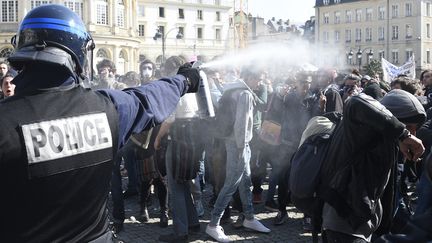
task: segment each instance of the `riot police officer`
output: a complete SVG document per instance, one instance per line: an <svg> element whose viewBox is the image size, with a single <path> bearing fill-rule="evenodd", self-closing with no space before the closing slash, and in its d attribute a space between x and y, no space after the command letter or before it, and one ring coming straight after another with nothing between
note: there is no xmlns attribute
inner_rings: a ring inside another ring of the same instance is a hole
<svg viewBox="0 0 432 243"><path fill-rule="evenodd" d="M16 95L0 102L0 185L2 194L0 202L0 234L3 242L110 242L112 238L108 229L107 210L106 206L112 169L112 159L131 134L140 132L162 122L174 111L180 97L187 92L196 92L199 82L199 72L189 66L183 66L175 76L164 78L143 86L122 90L91 90L78 85L83 80L87 64L87 51L91 51L94 47L93 41L80 18L66 7L59 5L44 5L30 11L23 19L16 36L12 41L16 51L8 58L11 66L20 71L14 81L16 85Z"/></svg>

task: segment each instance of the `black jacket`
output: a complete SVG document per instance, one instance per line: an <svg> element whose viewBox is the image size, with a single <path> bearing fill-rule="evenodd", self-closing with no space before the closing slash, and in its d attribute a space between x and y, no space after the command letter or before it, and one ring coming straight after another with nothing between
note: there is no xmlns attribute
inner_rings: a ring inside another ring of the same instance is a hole
<svg viewBox="0 0 432 243"><path fill-rule="evenodd" d="M366 222L376 214L376 208L387 184L389 176L394 165L397 151L397 140L405 126L383 106L379 102L364 94L360 94L349 99L344 105L344 118L334 132L334 136L330 145L328 157L322 168L322 185L329 185L321 187L320 192L325 201L335 208L340 216L349 218L351 225L354 229L358 226Z"/></svg>

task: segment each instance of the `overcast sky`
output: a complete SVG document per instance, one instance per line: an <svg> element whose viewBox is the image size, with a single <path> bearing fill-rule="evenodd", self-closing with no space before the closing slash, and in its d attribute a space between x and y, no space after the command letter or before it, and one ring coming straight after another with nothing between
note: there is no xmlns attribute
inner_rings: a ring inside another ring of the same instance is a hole
<svg viewBox="0 0 432 243"><path fill-rule="evenodd" d="M273 17L277 19L284 19L282 20L290 19L291 23L303 23L307 20L309 20L310 16L315 15L315 11L314 7L315 3L315 0L248 0L248 10L254 17L257 16L264 17L265 21Z"/></svg>

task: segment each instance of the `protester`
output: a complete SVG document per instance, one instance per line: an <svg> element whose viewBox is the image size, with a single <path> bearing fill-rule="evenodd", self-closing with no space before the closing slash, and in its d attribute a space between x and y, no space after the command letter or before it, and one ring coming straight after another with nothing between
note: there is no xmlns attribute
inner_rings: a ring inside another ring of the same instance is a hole
<svg viewBox="0 0 432 243"><path fill-rule="evenodd" d="M0 62L0 79L4 77L8 72L9 71L9 67L7 63L5 62Z"/></svg>
<svg viewBox="0 0 432 243"><path fill-rule="evenodd" d="M226 207L230 201L232 196L238 188L243 207L243 214L245 218L242 224L245 227L260 232L267 233L271 231L261 223L254 217L252 199L252 193L250 189L251 183L249 162L251 154L249 143L252 139L253 119L253 103L254 97L252 91L258 85L260 74L248 69L244 69L241 76L251 89L238 89L233 95L237 101L235 116L236 117L232 134L225 140L227 155L226 176L224 185L217 198L211 213L211 219L206 229L206 233L216 240L222 242L226 242L230 241L229 237L225 235L223 229L220 225L220 220Z"/></svg>
<svg viewBox="0 0 432 243"><path fill-rule="evenodd" d="M267 146L260 154L267 155L272 165L272 170L269 179L269 187L265 207L270 210L274 207L278 213L274 219L273 225L283 225L288 219L287 207L289 200L287 180L287 176L290 166L290 159L297 148L303 131L312 114L312 107L315 101L314 99L310 99L311 95L310 88L312 80L310 76L298 74L291 90L278 87L279 93L274 93L269 102L270 107L266 114L266 120L270 120L280 124L281 128L280 135L280 145ZM277 199L278 203L274 203L273 197L275 193L275 186L278 185L278 195Z"/></svg>
<svg viewBox="0 0 432 243"><path fill-rule="evenodd" d="M353 74L349 74L351 75L347 75L344 79L344 85L341 91L342 91L341 94L342 99L344 102L350 97L358 94L361 92L360 83L360 78L357 76Z"/></svg>
<svg viewBox="0 0 432 243"><path fill-rule="evenodd" d="M156 66L151 60L147 59L144 59L140 64L139 71L140 69L140 74L141 82L142 84L147 83L153 79L155 79Z"/></svg>
<svg viewBox="0 0 432 243"><path fill-rule="evenodd" d="M406 91L394 90L387 94L381 101L382 105L367 95L361 94L348 100L345 106L341 125L336 127L333 136L326 161L322 166L322 185L330 185L320 193L326 202L323 211L323 228L325 232L325 238L330 242L370 242L372 235L381 222L388 222L387 218L382 218L383 210L393 212L393 204L382 205L380 201L392 202L384 198L393 196L394 184L391 175L395 174L395 158L398 140L400 150L406 158L416 161L423 154L424 148L420 140L414 136L417 125L423 123L426 117L425 111L417 99Z"/></svg>
<svg viewBox="0 0 432 243"><path fill-rule="evenodd" d="M107 59L103 59L96 65L98 74L98 78L96 83L93 84L92 89L116 89L121 90L127 88L127 85L116 80L116 69L115 65L112 61Z"/></svg>
<svg viewBox="0 0 432 243"><path fill-rule="evenodd" d="M11 73L6 73L1 79L1 89L3 93L4 97L4 98L9 97L14 95L15 88L15 84L12 82L15 76Z"/></svg>
<svg viewBox="0 0 432 243"><path fill-rule="evenodd" d="M168 142L166 153L166 168L167 172L168 188L171 204L170 208L173 218L173 232L169 234L164 234L160 235L159 240L165 242L186 242L189 234L189 230L196 231L200 231L200 226L197 213L191 193L191 183L192 179L196 178L198 170L198 164L202 154L203 148L203 144L200 139L201 135L196 130L197 124L201 120L198 118L183 119L182 114L188 106L190 97L184 96L181 99L174 114L166 121L161 126L154 143L155 149L159 151L161 143L161 138L168 134L172 138ZM165 61L164 70L167 74L177 72L177 70L185 61L178 56L172 56Z"/></svg>
<svg viewBox="0 0 432 243"><path fill-rule="evenodd" d="M95 48L92 40L79 16L65 6L48 4L35 8L26 15L21 23L16 37L12 41L16 50L9 58L10 65L21 72L13 79L16 85L15 96L2 101L0 105L0 164L2 168L0 180L4 196L0 203L1 212L0 230L4 242L112 242L111 233L108 229L107 212L106 208L114 155L125 143L131 134L140 132L162 122L173 112L181 95L188 92L197 90L199 79L198 71L187 66L183 66L177 75L156 81L151 84L121 91L115 90L95 90L85 89L79 85L83 78L83 69L86 65L87 51Z"/></svg>
<svg viewBox="0 0 432 243"><path fill-rule="evenodd" d="M314 115L322 114L326 112L333 112L333 111L337 112L342 113L343 107L343 101L339 93L339 89L338 85L334 81L337 74L334 69L323 69L318 71L317 76L318 94L320 98L317 106L314 112Z"/></svg>
<svg viewBox="0 0 432 243"><path fill-rule="evenodd" d="M372 97L377 100L380 100L385 92L381 89L377 79L376 78L372 79L370 76L366 75L364 75L361 80L361 82L363 90L362 92ZM378 77L380 76L376 75L374 76L380 78Z"/></svg>

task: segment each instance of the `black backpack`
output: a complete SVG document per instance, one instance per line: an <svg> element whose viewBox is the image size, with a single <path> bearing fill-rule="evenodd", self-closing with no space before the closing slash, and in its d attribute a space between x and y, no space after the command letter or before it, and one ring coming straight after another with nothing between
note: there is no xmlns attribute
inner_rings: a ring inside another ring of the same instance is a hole
<svg viewBox="0 0 432 243"><path fill-rule="evenodd" d="M314 117L310 119L302 135L299 147L291 159L291 165L288 183L292 202L299 210L312 219L312 233L314 242L318 241L318 233L321 227L321 219L322 209L324 202L318 195L318 191L320 180L320 174L321 166L326 159L332 137L333 132L342 119L342 114L335 112L331 112L323 115Z"/></svg>

